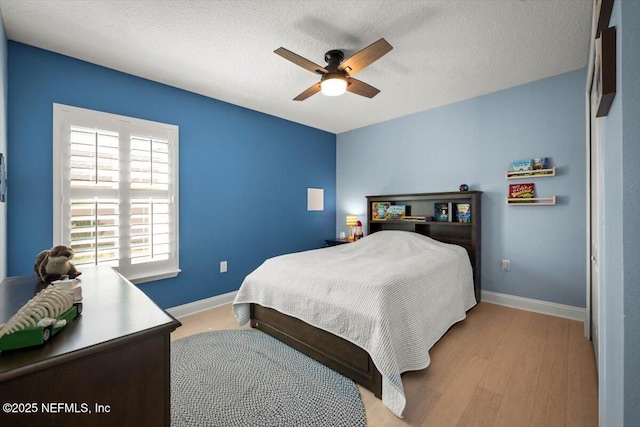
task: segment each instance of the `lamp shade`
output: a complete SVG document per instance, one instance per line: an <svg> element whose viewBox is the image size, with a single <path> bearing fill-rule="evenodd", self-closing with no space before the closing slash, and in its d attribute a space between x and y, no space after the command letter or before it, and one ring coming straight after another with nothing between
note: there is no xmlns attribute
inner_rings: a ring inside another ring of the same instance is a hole
<svg viewBox="0 0 640 427"><path fill-rule="evenodd" d="M352 227L356 225L357 221L357 217L354 215L347 215L346 218L346 225L350 227Z"/></svg>
<svg viewBox="0 0 640 427"><path fill-rule="evenodd" d="M347 82L343 77L337 76L336 77L326 78L321 81L321 90L324 95L329 96L338 96L343 94L346 92Z"/></svg>

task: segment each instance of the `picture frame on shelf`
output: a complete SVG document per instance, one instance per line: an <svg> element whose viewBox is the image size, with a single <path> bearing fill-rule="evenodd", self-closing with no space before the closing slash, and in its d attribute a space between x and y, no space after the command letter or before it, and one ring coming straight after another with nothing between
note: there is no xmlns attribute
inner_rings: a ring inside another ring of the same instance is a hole
<svg viewBox="0 0 640 427"><path fill-rule="evenodd" d="M616 27L611 27L604 30L600 33L600 37L596 41L596 48L594 72L594 79L596 94L596 117L602 117L607 115L616 93Z"/></svg>
<svg viewBox="0 0 640 427"><path fill-rule="evenodd" d="M438 202L434 204L434 216L435 222L451 222L453 213L452 211L452 207L451 203L447 202Z"/></svg>
<svg viewBox="0 0 640 427"><path fill-rule="evenodd" d="M391 205L387 210L388 221L402 221L404 218L406 214L406 206L404 205Z"/></svg>
<svg viewBox="0 0 640 427"><path fill-rule="evenodd" d="M472 208L470 203L457 203L455 206L455 214L457 222L464 223L471 223L471 210Z"/></svg>
<svg viewBox="0 0 640 427"><path fill-rule="evenodd" d="M372 221L387 221L388 219L387 211L391 204L390 202L372 202Z"/></svg>

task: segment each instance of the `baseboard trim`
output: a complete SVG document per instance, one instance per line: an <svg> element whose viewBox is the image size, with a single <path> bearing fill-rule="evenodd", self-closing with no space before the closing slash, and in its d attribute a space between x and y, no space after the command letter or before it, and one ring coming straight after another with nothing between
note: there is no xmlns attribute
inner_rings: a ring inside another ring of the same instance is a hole
<svg viewBox="0 0 640 427"><path fill-rule="evenodd" d="M538 300L483 290L481 293L481 300L485 302L533 312L545 314L577 321L584 322L586 315L586 309L578 307Z"/></svg>
<svg viewBox="0 0 640 427"><path fill-rule="evenodd" d="M166 310L168 313L177 318L185 317L191 315L229 303L232 303L238 291L233 291L228 293L204 299L173 307Z"/></svg>
<svg viewBox="0 0 640 427"><path fill-rule="evenodd" d="M572 306L527 298L483 290L481 294L482 301L485 302L533 312L555 316L583 322L586 315L586 309ZM238 291L233 291L228 293L200 300L170 308L165 311L177 318L185 317L191 315L226 304L233 302Z"/></svg>

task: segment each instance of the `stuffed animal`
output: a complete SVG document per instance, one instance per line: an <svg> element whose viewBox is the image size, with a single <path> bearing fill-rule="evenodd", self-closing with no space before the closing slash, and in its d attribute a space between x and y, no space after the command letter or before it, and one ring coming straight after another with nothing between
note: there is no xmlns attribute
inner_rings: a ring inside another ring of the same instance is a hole
<svg viewBox="0 0 640 427"><path fill-rule="evenodd" d="M34 270L38 278L41 282L48 283L60 279L64 276L68 276L71 280L82 274L70 261L74 255L74 251L69 247L63 245L59 245L47 250L40 252L37 257L34 266Z"/></svg>

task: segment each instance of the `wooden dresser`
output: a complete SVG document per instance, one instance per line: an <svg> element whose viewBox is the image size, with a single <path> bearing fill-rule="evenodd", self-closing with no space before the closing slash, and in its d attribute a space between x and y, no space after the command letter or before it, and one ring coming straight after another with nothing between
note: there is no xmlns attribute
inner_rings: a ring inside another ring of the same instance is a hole
<svg viewBox="0 0 640 427"><path fill-rule="evenodd" d="M89 425L93 427L118 425L153 426L170 425L170 333L182 324L157 306L141 291L109 267L97 266L82 266L80 279L83 291L83 313L42 346L0 352L0 425L58 426ZM25 303L41 289L35 275L6 278L0 285L0 323L4 323Z"/></svg>

